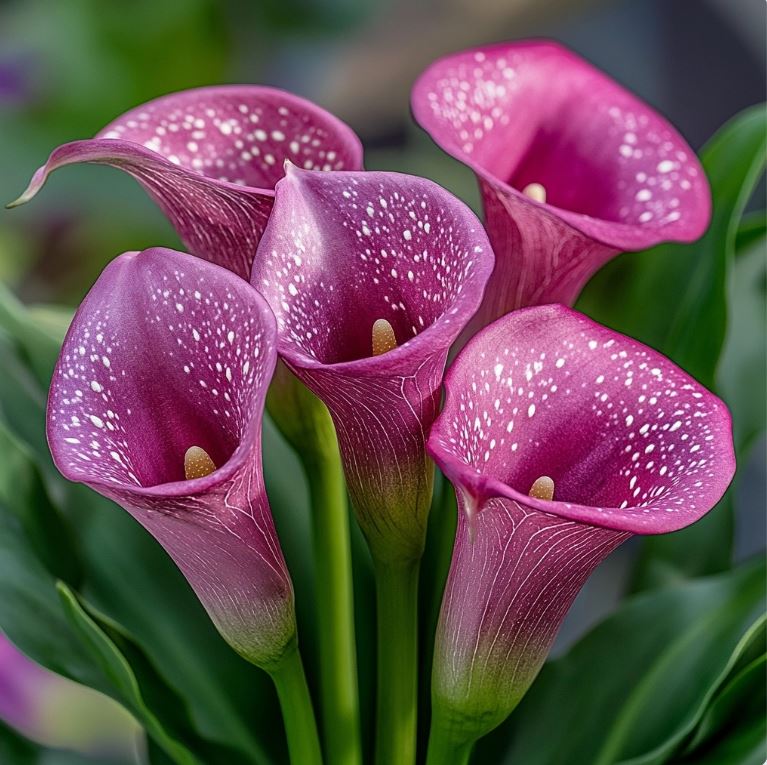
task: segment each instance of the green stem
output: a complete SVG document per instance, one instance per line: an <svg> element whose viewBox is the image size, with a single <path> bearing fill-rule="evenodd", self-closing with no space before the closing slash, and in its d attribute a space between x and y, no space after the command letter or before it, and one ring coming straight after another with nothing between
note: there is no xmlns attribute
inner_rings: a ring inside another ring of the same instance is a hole
<svg viewBox="0 0 767 765"><path fill-rule="evenodd" d="M378 562L376 568L378 641L378 674L376 760L377 765L411 765L415 762L417 723L417 601L419 561L397 565Z"/></svg>
<svg viewBox="0 0 767 765"><path fill-rule="evenodd" d="M433 723L430 734L427 756L426 765L468 765L471 753L473 742L456 743L442 732L437 725Z"/></svg>
<svg viewBox="0 0 767 765"><path fill-rule="evenodd" d="M310 490L315 572L323 731L326 755L333 765L361 765L361 751L349 520L343 472L334 425L326 406L279 362L269 392L267 404L271 416L302 462Z"/></svg>
<svg viewBox="0 0 767 765"><path fill-rule="evenodd" d="M269 670L276 688L280 703L286 731L291 765L323 765L317 728L314 713L302 662L299 651L296 647L287 654L277 668Z"/></svg>
<svg viewBox="0 0 767 765"><path fill-rule="evenodd" d="M335 765L361 765L361 748L351 561L349 518L343 472L337 448L328 448L319 454L303 456L311 496L317 607L321 669L320 679L323 715L323 731L328 760Z"/></svg>
<svg viewBox="0 0 767 765"><path fill-rule="evenodd" d="M449 482L443 478L439 495L431 510L428 529L429 539L427 543L428 570L423 571L427 586L425 599L426 626L425 643L425 656L432 657L434 637L441 608L443 594L451 563L456 533L457 517L455 491Z"/></svg>

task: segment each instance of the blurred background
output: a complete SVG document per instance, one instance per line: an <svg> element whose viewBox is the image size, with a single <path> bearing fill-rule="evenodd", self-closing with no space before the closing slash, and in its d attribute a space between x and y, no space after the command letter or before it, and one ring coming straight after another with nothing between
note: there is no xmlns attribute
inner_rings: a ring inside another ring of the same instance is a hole
<svg viewBox="0 0 767 765"><path fill-rule="evenodd" d="M0 201L7 202L18 196L34 171L57 144L89 136L130 107L173 90L220 83L263 83L287 89L313 100L348 122L364 141L368 169L395 169L431 177L477 208L478 198L472 173L440 152L413 124L409 114L409 90L417 74L438 55L473 45L529 36L551 37L564 42L652 104L673 122L696 150L734 113L765 98L765 3L760 0L465 0L135 0L129 3L99 0L0 0ZM117 253L153 245L179 246L174 232L135 182L113 169L89 166L54 175L34 205L0 213L0 276L25 302L76 305L105 264ZM114 703L30 665L13 648L0 642L0 716L34 737L60 747L89 749L105 761L125 761L135 745L136 726ZM611 608L623 587L630 546L601 568L580 597L559 638L560 651ZM764 447L761 443L743 470L736 551L741 558L764 547Z"/></svg>

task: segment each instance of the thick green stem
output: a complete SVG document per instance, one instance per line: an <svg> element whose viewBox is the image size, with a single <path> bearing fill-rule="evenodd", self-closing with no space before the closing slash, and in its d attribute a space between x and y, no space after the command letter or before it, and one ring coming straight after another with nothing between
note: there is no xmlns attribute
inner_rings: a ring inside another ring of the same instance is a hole
<svg viewBox="0 0 767 765"><path fill-rule="evenodd" d="M473 742L456 743L443 733L436 724L433 724L430 733L426 765L468 765L471 753Z"/></svg>
<svg viewBox="0 0 767 765"><path fill-rule="evenodd" d="M402 564L376 563L378 643L378 683L377 706L376 765L411 765L415 762L417 723L417 602L419 561Z"/></svg>
<svg viewBox="0 0 767 765"><path fill-rule="evenodd" d="M269 671L277 690L285 726L291 765L322 765L322 758L317 728L314 713L301 658L297 648L288 653L277 667Z"/></svg>
<svg viewBox="0 0 767 765"><path fill-rule="evenodd" d="M303 455L311 496L317 607L321 669L320 679L323 715L323 730L328 761L336 765L361 765L361 749L350 543L349 517L343 472L337 449L327 449L320 455Z"/></svg>
<svg viewBox="0 0 767 765"><path fill-rule="evenodd" d="M319 637L321 699L325 751L329 762L335 765L361 765L361 750L350 544L349 517L343 472L334 426L327 408L279 362L269 393L267 405L272 418L302 461L310 489L316 587L315 591Z"/></svg>

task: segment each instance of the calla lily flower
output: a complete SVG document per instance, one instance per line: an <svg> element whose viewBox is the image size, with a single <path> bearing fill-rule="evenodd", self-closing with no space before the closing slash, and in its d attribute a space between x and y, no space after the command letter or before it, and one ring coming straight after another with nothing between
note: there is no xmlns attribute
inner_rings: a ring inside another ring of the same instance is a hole
<svg viewBox="0 0 767 765"><path fill-rule="evenodd" d="M261 241L251 283L267 298L277 318L279 353L289 368L326 404L335 422L349 490L361 525L376 559L393 562L418 560L422 551L433 471L425 453L425 435L439 408L441 377L449 348L478 307L494 259L481 224L463 204L429 180L393 173L330 173L305 171L289 165L285 178L277 184L274 210Z"/></svg>
<svg viewBox="0 0 767 765"><path fill-rule="evenodd" d="M476 172L481 191L487 228L496 256L496 268L474 326L479 327L518 307L549 303L573 304L585 283L596 270L620 251L644 249L664 241L690 242L702 236L710 217L710 195L707 181L695 154L671 125L647 105L577 55L552 42L521 42L495 45L457 53L435 61L419 78L411 94L414 118L441 148Z"/></svg>
<svg viewBox="0 0 767 765"><path fill-rule="evenodd" d="M45 683L54 676L25 656L4 636L0 632L0 718L11 726L20 730L29 731L38 723L37 710L39 698L45 690Z"/></svg>
<svg viewBox="0 0 767 765"><path fill-rule="evenodd" d="M660 354L563 306L545 306L512 312L480 332L462 351L446 376L446 404L430 432L428 451L455 487L460 509L455 545L437 633L433 679L435 713L444 736L459 744L473 741L505 719L533 681L576 594L597 564L630 535L667 533L694 523L712 508L725 492L735 468L729 413L721 401Z"/></svg>
<svg viewBox="0 0 767 765"><path fill-rule="evenodd" d="M168 552L191 585L223 637L244 657L263 668L275 667L295 640L296 631L292 585L275 531L263 481L261 457L261 428L265 395L276 361L276 324L267 303L244 281L226 270L165 248L121 255L108 265L81 305L68 332L51 383L47 419L48 440L57 468L70 480L82 482L125 508Z"/></svg>
<svg viewBox="0 0 767 765"><path fill-rule="evenodd" d="M282 175L286 158L303 168L323 170L362 169L362 149L358 138L348 126L309 101L273 88L243 85L199 88L171 94L132 109L101 130L94 139L70 142L55 149L44 166L37 170L25 192L9 207L25 203L36 195L52 171L65 165L83 162L112 165L132 175L155 200L192 253L227 268L247 279L258 242L272 208L275 184Z"/></svg>

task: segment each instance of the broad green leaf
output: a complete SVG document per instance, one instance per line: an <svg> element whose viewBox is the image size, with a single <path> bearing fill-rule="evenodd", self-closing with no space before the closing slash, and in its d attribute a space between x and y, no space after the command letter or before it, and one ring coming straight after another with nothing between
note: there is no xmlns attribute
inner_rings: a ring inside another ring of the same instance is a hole
<svg viewBox="0 0 767 765"><path fill-rule="evenodd" d="M683 755L670 761L671 765L762 765L767 759L767 698L765 694L765 671L767 667L767 654L762 654L734 676L713 700Z"/></svg>
<svg viewBox="0 0 767 765"><path fill-rule="evenodd" d="M767 722L762 718L727 734L712 747L704 752L695 752L687 759L669 761L669 765L763 765L767 760L767 747L764 743L767 739Z"/></svg>
<svg viewBox="0 0 767 765"><path fill-rule="evenodd" d="M83 575L78 544L69 524L51 500L38 467L29 449L17 439L0 418L0 502L18 517L28 537L32 549L53 575L77 584L81 581Z"/></svg>
<svg viewBox="0 0 767 765"><path fill-rule="evenodd" d="M764 247L764 240L767 235L767 211L761 210L744 214L736 235L735 246L735 251L736 257L751 249L751 246L760 241Z"/></svg>
<svg viewBox="0 0 767 765"><path fill-rule="evenodd" d="M47 749L29 740L0 720L0 764L5 765L99 765L94 760L78 753Z"/></svg>
<svg viewBox="0 0 767 765"><path fill-rule="evenodd" d="M595 765L655 765L664 762L692 732L749 641L744 637L764 609L764 564L750 564L729 573L645 593L631 599L577 643L564 657L548 663L510 720L478 746L474 761L532 765L569 765L574 762Z"/></svg>
<svg viewBox="0 0 767 765"><path fill-rule="evenodd" d="M763 655L767 654L767 612L757 620L741 642L741 650L736 662L731 669L730 675L727 678L727 683L755 660L760 659Z"/></svg>
<svg viewBox="0 0 767 765"><path fill-rule="evenodd" d="M43 321L33 321L27 310L12 294L4 284L0 281L0 328L4 329L14 340L30 365L30 369L39 383L47 388L55 363L60 345L59 331L50 328L50 324Z"/></svg>
<svg viewBox="0 0 767 765"><path fill-rule="evenodd" d="M48 458L48 452L44 426L45 418L46 393L22 359L10 336L0 326L0 358L2 358L2 374L0 374L0 414L16 436L30 446L37 458Z"/></svg>
<svg viewBox="0 0 767 765"><path fill-rule="evenodd" d="M692 271L680 262L677 274L681 279L689 275L690 285L678 295L679 307L671 322L663 351L705 385L712 387L726 335L728 312L728 278L738 230L745 206L764 171L767 145L767 113L762 105L736 117L721 129L703 151L702 159L711 183L714 207L710 229L689 257L698 262ZM661 274L657 277L674 279L674 274Z"/></svg>
<svg viewBox="0 0 767 765"><path fill-rule="evenodd" d="M712 728L723 723L726 714L734 708L743 696L735 697L738 692L742 694L740 674L751 667L751 663L745 659L757 648L757 654L764 655L765 628L767 614L761 614L741 638L731 656L726 671L722 673L718 684L707 697L705 704L699 712L698 720L691 735L693 741L703 740L708 736L713 735ZM648 755L622 761L620 765L644 765L665 761L666 755L673 756L685 748L684 737L678 735ZM750 727L749 720L738 720L731 717L729 733L739 731ZM757 694L755 699L748 699L755 702L756 708L764 707ZM662 760L657 756L662 753ZM759 657L753 661L759 662ZM747 673L749 677L753 679L752 675Z"/></svg>
<svg viewBox="0 0 767 765"><path fill-rule="evenodd" d="M213 763L228 765L245 761L234 752L211 748L194 734L190 724L185 704L175 691L166 686L139 647L116 625L83 604L65 584L60 582L57 587L67 618L88 649L96 665L100 668L113 691L113 695L129 709L154 741L175 764L182 765L209 765Z"/></svg>
<svg viewBox="0 0 767 765"><path fill-rule="evenodd" d="M767 699L764 680L767 667L767 654L763 654L743 669L719 692L707 710L691 742L686 749L687 754L710 748L710 743L716 739L729 735L737 728L748 728L752 722L764 719L767 714Z"/></svg>
<svg viewBox="0 0 767 765"><path fill-rule="evenodd" d="M39 749L36 745L24 738L23 736L0 720L0 762L10 765L36 765L38 761Z"/></svg>
<svg viewBox="0 0 767 765"><path fill-rule="evenodd" d="M0 627L17 646L33 660L57 673L99 690L105 690L99 674L77 638L72 632L64 616L55 588L55 579L33 552L19 520L0 503Z"/></svg>
<svg viewBox="0 0 767 765"><path fill-rule="evenodd" d="M766 399L764 393L767 388L767 350L764 339L767 310L767 239L764 235L759 238L744 237L743 245L733 266L729 289L730 319L725 346L717 373L717 391L727 403L732 415L736 448L739 458L743 460L749 447L759 432L764 430L767 419Z"/></svg>
<svg viewBox="0 0 767 765"><path fill-rule="evenodd" d="M55 342L57 348L62 344L67 331L71 323L74 313L71 308L64 306L41 304L27 306L28 316L35 325Z"/></svg>

